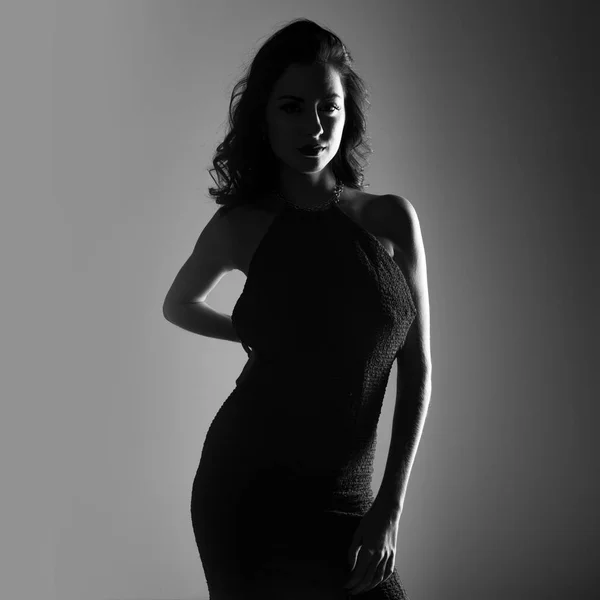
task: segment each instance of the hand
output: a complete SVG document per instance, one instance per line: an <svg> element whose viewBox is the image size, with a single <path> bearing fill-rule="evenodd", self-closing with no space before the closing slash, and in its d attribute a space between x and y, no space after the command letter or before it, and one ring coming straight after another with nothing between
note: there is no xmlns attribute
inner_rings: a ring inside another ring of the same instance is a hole
<svg viewBox="0 0 600 600"><path fill-rule="evenodd" d="M372 589L390 577L394 569L397 539L400 516L399 512L391 509L385 502L376 498L370 509L363 517L356 530L350 547L348 551L348 558L351 568L351 575L345 587L352 596Z"/></svg>

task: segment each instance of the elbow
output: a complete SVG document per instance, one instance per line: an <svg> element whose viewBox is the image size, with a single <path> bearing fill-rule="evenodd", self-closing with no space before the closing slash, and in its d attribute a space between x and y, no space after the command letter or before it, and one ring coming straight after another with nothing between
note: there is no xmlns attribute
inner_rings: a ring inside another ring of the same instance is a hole
<svg viewBox="0 0 600 600"><path fill-rule="evenodd" d="M172 323L172 319L170 316L167 308L166 305L163 305L163 317L168 321Z"/></svg>
<svg viewBox="0 0 600 600"><path fill-rule="evenodd" d="M417 388L421 390L425 393L430 394L432 386L432 371L430 363L421 361L412 363L405 361L398 362L398 380L405 386L409 386L412 388Z"/></svg>
<svg viewBox="0 0 600 600"><path fill-rule="evenodd" d="M430 358L422 355L414 356L402 351L397 356L398 369L408 378L425 382L431 382L432 371L432 367Z"/></svg>
<svg viewBox="0 0 600 600"><path fill-rule="evenodd" d="M163 316L167 321L171 322L171 319L169 318L167 310L165 305L163 303Z"/></svg>
<svg viewBox="0 0 600 600"><path fill-rule="evenodd" d="M164 318L171 323L175 324L175 307L176 309L175 303L167 298L163 304L162 310Z"/></svg>

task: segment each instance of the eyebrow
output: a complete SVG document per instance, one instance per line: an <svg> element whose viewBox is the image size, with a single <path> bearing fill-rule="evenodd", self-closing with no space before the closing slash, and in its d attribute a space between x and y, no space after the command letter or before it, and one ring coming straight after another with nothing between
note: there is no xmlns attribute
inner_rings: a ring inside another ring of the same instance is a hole
<svg viewBox="0 0 600 600"><path fill-rule="evenodd" d="M286 99L291 99L302 102L305 100L301 97L289 95L279 96L279 100ZM340 98L342 97L338 94L333 92L325 96L325 99L336 98L334 97Z"/></svg>

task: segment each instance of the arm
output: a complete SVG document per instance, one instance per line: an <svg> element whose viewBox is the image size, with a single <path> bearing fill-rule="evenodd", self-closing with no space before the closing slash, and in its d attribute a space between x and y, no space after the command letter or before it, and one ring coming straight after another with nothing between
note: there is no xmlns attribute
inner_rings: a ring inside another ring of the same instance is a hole
<svg viewBox="0 0 600 600"><path fill-rule="evenodd" d="M401 518L409 478L420 440L426 417L431 393L431 378L424 373L420 376L415 376L402 383L400 374L398 378L397 395L393 419L391 440L383 479L377 496L390 507L396 518Z"/></svg>
<svg viewBox="0 0 600 600"><path fill-rule="evenodd" d="M168 292L163 304L163 315L170 322L190 332L219 339L241 342L233 325L231 316L217 311L207 304L207 297L226 274L237 268L239 251L238 219L234 208L227 214L222 206L214 214L201 232L191 254L179 271Z"/></svg>
<svg viewBox="0 0 600 600"><path fill-rule="evenodd" d="M415 304L417 312L404 344L397 356L397 394L394 412L390 446L383 478L377 497L389 506L398 520L402 512L408 481L425 422L431 395L431 362L429 305L425 253L418 218L415 210L407 200L397 196L388 196L387 220L388 237L395 245L394 258L404 274Z"/></svg>
<svg viewBox="0 0 600 600"><path fill-rule="evenodd" d="M375 501L356 528L348 553L351 575L345 586L351 595L372 589L391 576L394 568L398 531L409 477L426 416L431 392L431 365L429 341L429 311L426 276L425 256L416 213L408 201L396 196L386 196L386 205L382 227L387 229L387 238L393 241L395 248L394 258L404 274L417 310L415 318L409 329L404 345L397 353L398 369L397 399L394 412L391 442L383 479Z"/></svg>

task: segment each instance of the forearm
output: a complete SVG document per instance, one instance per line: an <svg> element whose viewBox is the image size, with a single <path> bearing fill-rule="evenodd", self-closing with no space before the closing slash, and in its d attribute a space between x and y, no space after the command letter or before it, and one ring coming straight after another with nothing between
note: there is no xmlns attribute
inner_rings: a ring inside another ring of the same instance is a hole
<svg viewBox="0 0 600 600"><path fill-rule="evenodd" d="M398 519L402 511L408 482L425 422L431 394L431 381L429 375L420 377L415 376L398 387L393 419L392 432L389 451L383 478L377 497L388 502Z"/></svg>
<svg viewBox="0 0 600 600"><path fill-rule="evenodd" d="M163 314L168 321L186 330L203 336L237 342L241 342L234 328L230 315L224 314L217 311L204 302L195 302L191 303L179 303L169 305L168 310L163 310Z"/></svg>

